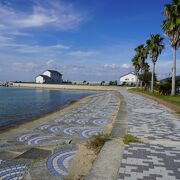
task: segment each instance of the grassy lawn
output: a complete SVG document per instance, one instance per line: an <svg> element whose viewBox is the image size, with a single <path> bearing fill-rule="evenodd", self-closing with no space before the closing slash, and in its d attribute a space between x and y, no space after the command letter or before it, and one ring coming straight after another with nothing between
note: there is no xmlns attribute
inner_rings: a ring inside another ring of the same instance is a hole
<svg viewBox="0 0 180 180"><path fill-rule="evenodd" d="M163 100L179 106L180 106L180 95L174 96L164 95L160 95L156 92L152 93L148 91L146 91L143 89L140 88L136 89L138 88L134 88L129 90L130 91L140 92L151 96L153 96Z"/></svg>

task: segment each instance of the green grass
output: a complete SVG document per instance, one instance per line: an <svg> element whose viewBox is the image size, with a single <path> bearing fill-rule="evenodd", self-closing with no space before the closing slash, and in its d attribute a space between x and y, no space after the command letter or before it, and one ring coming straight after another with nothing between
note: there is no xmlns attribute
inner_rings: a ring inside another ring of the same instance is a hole
<svg viewBox="0 0 180 180"><path fill-rule="evenodd" d="M133 143L140 142L140 141L137 137L130 134L127 134L123 136L123 140L124 144L128 144Z"/></svg>
<svg viewBox="0 0 180 180"><path fill-rule="evenodd" d="M165 101L169 102L178 106L180 106L180 95L173 96L167 95L161 95L156 92L152 93L153 92L145 91L144 89L140 88L136 89L138 88L134 88L129 90L130 91L140 92L151 96L152 96L156 97Z"/></svg>

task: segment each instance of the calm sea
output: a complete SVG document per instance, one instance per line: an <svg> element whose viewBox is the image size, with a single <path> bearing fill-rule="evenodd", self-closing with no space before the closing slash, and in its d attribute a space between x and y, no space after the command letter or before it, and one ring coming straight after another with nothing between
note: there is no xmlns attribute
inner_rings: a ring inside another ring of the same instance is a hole
<svg viewBox="0 0 180 180"><path fill-rule="evenodd" d="M67 91L36 89L17 88L7 87L0 87L0 128L11 126L23 121L32 119L53 111L62 107L75 100L85 97L85 96L93 94L93 92L79 91Z"/></svg>

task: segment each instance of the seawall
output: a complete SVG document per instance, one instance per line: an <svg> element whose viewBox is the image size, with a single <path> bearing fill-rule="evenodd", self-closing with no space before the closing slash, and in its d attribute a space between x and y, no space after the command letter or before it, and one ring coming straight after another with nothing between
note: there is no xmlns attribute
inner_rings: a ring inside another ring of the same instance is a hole
<svg viewBox="0 0 180 180"><path fill-rule="evenodd" d="M99 86L83 85L72 85L56 84L41 84L25 83L13 83L12 87L20 87L35 88L39 88L54 89L71 90L82 90L99 91L115 91L119 90L120 87L116 86Z"/></svg>

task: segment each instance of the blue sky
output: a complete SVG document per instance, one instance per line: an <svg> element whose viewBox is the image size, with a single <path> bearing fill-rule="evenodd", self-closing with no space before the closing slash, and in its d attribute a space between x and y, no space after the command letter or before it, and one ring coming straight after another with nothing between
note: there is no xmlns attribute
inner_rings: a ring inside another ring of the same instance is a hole
<svg viewBox="0 0 180 180"><path fill-rule="evenodd" d="M131 60L134 54L134 48L140 44L144 43L149 38L150 34L154 34L159 33L163 35L160 25L163 19L162 14L164 4L172 2L169 0L153 0L149 1L139 0L134 1L130 0L27 0L0 0L0 81L11 80L32 81L36 75L40 74L44 69L54 69L58 70L62 73L65 80L109 81L118 79L122 75L132 70L131 64ZM165 37L166 48L160 56L156 68L159 79L167 77L171 71L172 63L172 49L168 43L168 39ZM180 54L178 50L177 57L177 73L180 74ZM147 60L151 66L151 60L147 59Z"/></svg>

